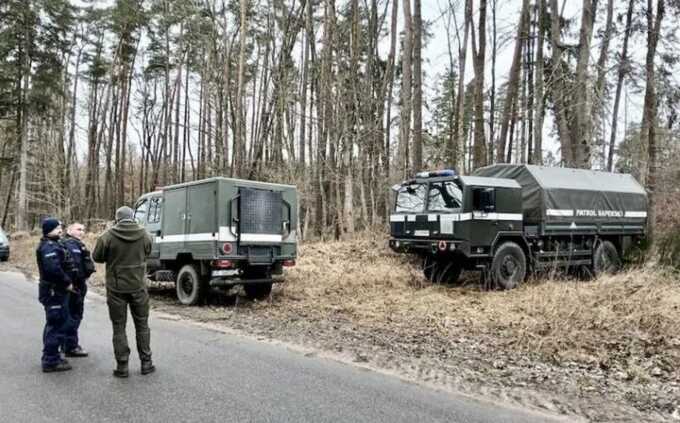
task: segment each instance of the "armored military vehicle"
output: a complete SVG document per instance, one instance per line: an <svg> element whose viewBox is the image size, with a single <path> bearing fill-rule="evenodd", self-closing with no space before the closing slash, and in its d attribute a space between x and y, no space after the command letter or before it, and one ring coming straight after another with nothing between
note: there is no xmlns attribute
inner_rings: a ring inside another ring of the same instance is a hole
<svg viewBox="0 0 680 423"><path fill-rule="evenodd" d="M394 251L422 256L423 270L426 277L436 283L456 283L463 269L480 270L486 281L501 289L511 289L524 280L529 271L538 271L548 268L570 268L596 275L605 272L615 272L621 265L623 255L645 237L648 199L645 190L631 175L577 169L501 164L480 168L470 176L458 175L452 170L418 173L415 178L393 187L396 194L393 212L390 217L391 238L389 244Z"/></svg>
<svg viewBox="0 0 680 423"><path fill-rule="evenodd" d="M217 177L165 187L160 190L142 195L135 205L135 218L151 233L153 240L152 252L147 262L148 277L152 280L175 282L178 300L183 304L192 305L201 302L212 288L228 288L242 284L248 297L260 299L269 296L273 283L283 282L283 268L295 265L297 249L296 239L297 217L297 192L294 186Z"/></svg>

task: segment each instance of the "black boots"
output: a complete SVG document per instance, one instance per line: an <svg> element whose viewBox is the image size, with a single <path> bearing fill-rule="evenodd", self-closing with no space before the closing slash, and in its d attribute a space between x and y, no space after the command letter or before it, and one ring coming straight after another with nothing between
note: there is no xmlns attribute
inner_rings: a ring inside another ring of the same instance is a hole
<svg viewBox="0 0 680 423"><path fill-rule="evenodd" d="M154 372L155 371L155 367L150 359L149 360L145 360L141 362L141 373L142 375L146 375Z"/></svg>
<svg viewBox="0 0 680 423"><path fill-rule="evenodd" d="M78 346L72 350L69 351L64 354L67 357L87 357L89 354L79 346Z"/></svg>
<svg viewBox="0 0 680 423"><path fill-rule="evenodd" d="M129 374L128 367L128 363L126 362L117 362L117 366L115 370L113 372L113 376L120 378L127 378Z"/></svg>
<svg viewBox="0 0 680 423"><path fill-rule="evenodd" d="M117 362L117 366L113 373L115 377L123 378L127 378L129 375L128 362ZM145 375L155 372L155 367L151 360L146 360L141 362L141 374Z"/></svg>
<svg viewBox="0 0 680 423"><path fill-rule="evenodd" d="M53 366L45 366L41 369L44 373L59 372L67 371L72 369L72 367L67 361L63 361Z"/></svg>

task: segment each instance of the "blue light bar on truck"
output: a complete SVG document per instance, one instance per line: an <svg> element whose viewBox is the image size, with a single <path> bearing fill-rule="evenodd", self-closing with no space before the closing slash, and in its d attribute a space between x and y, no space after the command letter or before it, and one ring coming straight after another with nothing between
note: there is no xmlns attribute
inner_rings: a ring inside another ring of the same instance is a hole
<svg viewBox="0 0 680 423"><path fill-rule="evenodd" d="M442 177L452 176L456 176L458 174L454 171L456 170L447 169L443 169L445 170L430 171L426 171L417 173L416 176L418 178Z"/></svg>

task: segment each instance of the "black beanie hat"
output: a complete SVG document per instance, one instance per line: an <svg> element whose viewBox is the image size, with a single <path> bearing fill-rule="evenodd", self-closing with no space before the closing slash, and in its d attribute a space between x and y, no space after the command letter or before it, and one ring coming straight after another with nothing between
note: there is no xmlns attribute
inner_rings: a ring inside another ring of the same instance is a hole
<svg viewBox="0 0 680 423"><path fill-rule="evenodd" d="M55 218L50 217L43 220L42 224L42 228L43 236L46 236L61 224L59 220Z"/></svg>

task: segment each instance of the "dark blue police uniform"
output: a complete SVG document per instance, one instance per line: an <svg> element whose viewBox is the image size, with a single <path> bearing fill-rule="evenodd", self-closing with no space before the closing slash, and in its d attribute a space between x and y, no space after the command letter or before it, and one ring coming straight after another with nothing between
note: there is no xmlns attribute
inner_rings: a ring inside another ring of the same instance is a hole
<svg viewBox="0 0 680 423"><path fill-rule="evenodd" d="M94 271L94 263L92 262L91 255L85 244L78 239L67 235L62 241L63 246L66 248L72 257L76 275L73 281L74 292L70 294L68 307L71 319L71 323L64 334L63 345L63 351L68 355L71 351L81 350L79 343L78 330L83 318L84 310L84 301L87 291L87 280Z"/></svg>
<svg viewBox="0 0 680 423"><path fill-rule="evenodd" d="M69 294L67 288L72 284L73 278L68 251L58 240L43 237L36 251L37 261L40 276L39 291L39 301L44 307L46 315L46 322L43 334L43 346L42 365L44 370L57 366L62 360L58 348L63 344L64 334L69 328L71 321L68 310Z"/></svg>

